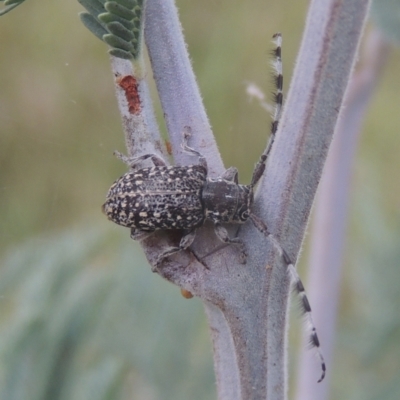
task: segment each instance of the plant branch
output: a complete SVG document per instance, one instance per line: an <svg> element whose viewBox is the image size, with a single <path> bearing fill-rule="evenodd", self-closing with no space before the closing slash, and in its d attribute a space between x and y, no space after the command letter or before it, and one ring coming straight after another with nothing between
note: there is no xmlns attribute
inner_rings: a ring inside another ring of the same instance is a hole
<svg viewBox="0 0 400 400"><path fill-rule="evenodd" d="M232 246L215 246L215 236L207 223L205 228L200 229L192 248L197 258L186 252L177 254L157 271L160 275L200 297L204 300L212 337L219 399L284 399L286 395L286 346L287 308L289 293L289 278L287 269L277 249L249 224L244 225L239 234L246 244L249 256L246 265L239 264L238 250ZM259 186L254 212L264 220L293 260L297 259L310 211L354 61L369 5L369 0L315 0L311 3L304 36L288 98L276 140L268 161L268 170ZM185 126L190 126L193 133L190 144L207 157L211 175L215 176L224 170L204 109L191 67L173 0L148 0L145 12L145 37L176 163L188 164L197 161L181 151L182 132ZM153 265L165 243L181 239L161 231L142 243L149 260ZM207 269L196 258L207 264Z"/></svg>
<svg viewBox="0 0 400 400"><path fill-rule="evenodd" d="M169 134L175 161L182 164L192 164L197 161L182 151L181 147L183 130L185 126L190 126L192 133L191 146L201 151L208 160L211 175L217 175L223 172L223 166L201 98L182 33L182 29L179 21L176 7L173 0L148 0L146 6L145 37L151 61L153 74L164 113L165 120Z"/></svg>
<svg viewBox="0 0 400 400"><path fill-rule="evenodd" d="M362 123L370 101L388 56L390 46L376 29L369 33L361 56L359 68L353 75L346 93L345 106L336 129L332 145L327 160L318 195L312 234L309 277L309 296L313 306L313 313L316 323L320 328L320 337L324 346L324 353L328 364L332 365L337 310L340 292L341 269L345 244L347 215L351 186L352 167L354 160ZM312 355L302 349L298 368L299 376L297 395L297 400L323 400L328 398L329 378L317 386L313 374L318 373Z"/></svg>
<svg viewBox="0 0 400 400"><path fill-rule="evenodd" d="M261 195L259 215L269 224L270 231L274 232L293 261L297 259L307 224L310 211L325 161L354 61L369 5L368 0L327 0L311 2L302 43L282 120L273 151L270 156L267 172L260 188ZM285 345L282 340L286 323L288 280L286 272L280 263L272 263L273 268L269 278L270 284L268 307L271 311L267 318L268 354L283 354ZM280 363L278 369L275 365L275 357L269 358L268 366L267 384L269 388L285 386L283 357L279 357ZM267 398L284 398L275 396L270 391Z"/></svg>
<svg viewBox="0 0 400 400"><path fill-rule="evenodd" d="M305 34L281 124L268 163L268 171L260 185L255 211L269 226L293 260L297 259L314 197L355 57L369 4L367 0L326 0L311 2ZM231 246L212 252L211 232L206 229L200 232L200 244L193 249L207 261L208 270L185 254L178 255L173 262L166 264L159 273L166 278L190 291L204 300L213 340L219 399L284 399L286 395L285 355L289 278L278 252L253 228L247 223L239 234L247 242L249 255L246 267L239 264L237 251ZM181 131L186 124L194 131L193 146L204 154L212 167L212 174L220 172L222 167L192 72L174 6L172 1L147 0L145 37L176 160L180 162L191 162L180 152Z"/></svg>

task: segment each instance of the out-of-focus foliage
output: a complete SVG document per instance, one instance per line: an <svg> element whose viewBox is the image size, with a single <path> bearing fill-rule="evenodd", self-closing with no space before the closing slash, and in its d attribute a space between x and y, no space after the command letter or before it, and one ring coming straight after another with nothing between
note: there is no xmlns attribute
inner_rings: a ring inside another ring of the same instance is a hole
<svg viewBox="0 0 400 400"><path fill-rule="evenodd" d="M0 6L0 16L4 15L12 10L16 7L24 2L26 0L0 0L3 4L4 5Z"/></svg>
<svg viewBox="0 0 400 400"><path fill-rule="evenodd" d="M400 44L400 0L376 0L372 2L371 11L371 16L374 21L387 38L391 40L398 45Z"/></svg>
<svg viewBox="0 0 400 400"><path fill-rule="evenodd" d="M0 313L0 385L2 390L20 389L18 400L29 390L28 398L71 399L132 398L132 391L140 399L215 398L210 352L205 321L199 301L181 299L178 289L151 273L137 246L129 238L129 232L108 222L99 210L108 187L126 168L111 155L114 150L124 151L123 136L115 99L106 46L91 35L80 22L78 14L82 9L77 1L45 2L31 0L0 18L1 51L0 56ZM370 108L364 125L354 178L351 215L335 364L327 366L333 385L332 399L398 399L398 356L400 345L397 286L400 279L398 264L400 189L399 125L400 54L394 50ZM308 2L251 0L201 1L178 0L180 15L196 75L225 163L239 167L242 182L248 182L254 165L267 140L270 120L266 112L246 96L246 84L252 81L269 93L270 69L269 64L270 36L279 30L283 35L284 89L286 94L301 36ZM1 400L10 400L5 391L0 393Z"/></svg>
<svg viewBox="0 0 400 400"><path fill-rule="evenodd" d="M399 314L400 298L399 283L400 273L399 269L400 251L399 241L400 235L400 211L395 212L390 218L382 211L382 202L383 194L375 192L372 186L366 185L355 195L355 202L358 206L353 208L354 213L353 220L357 219L357 223L354 227L354 248L349 258L351 269L345 271L346 283L344 291L346 302L343 302L342 313L342 325L338 335L336 359L346 371L354 371L340 374L341 379L336 386L336 398L372 400L396 400L400 398L400 319ZM359 173L366 179L377 185L377 176L375 171L363 171Z"/></svg>
<svg viewBox="0 0 400 400"><path fill-rule="evenodd" d="M203 311L200 301L187 301L180 294L178 289L162 281L152 273L139 249L117 229L100 227L89 229L82 226L52 237L37 237L11 251L4 257L0 283L1 302L0 309L0 399L12 399L47 400L66 399L82 400L91 399L215 399L215 390L211 352L207 329L201 318Z"/></svg>

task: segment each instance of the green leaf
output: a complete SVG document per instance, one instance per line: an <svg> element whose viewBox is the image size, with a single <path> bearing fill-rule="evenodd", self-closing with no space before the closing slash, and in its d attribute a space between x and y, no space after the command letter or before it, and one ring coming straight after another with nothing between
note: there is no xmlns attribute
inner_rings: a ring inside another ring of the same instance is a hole
<svg viewBox="0 0 400 400"><path fill-rule="evenodd" d="M102 14L98 15L98 19L105 24L116 22L118 22L122 25L127 29L132 31L134 29L135 25L134 23L118 16L107 12Z"/></svg>
<svg viewBox="0 0 400 400"><path fill-rule="evenodd" d="M135 17L135 13L129 9L123 6L122 5L112 1L113 2L106 2L105 5L105 9L112 14L114 14L129 21L130 21Z"/></svg>
<svg viewBox="0 0 400 400"><path fill-rule="evenodd" d="M110 55L111 55L115 57L129 60L133 58L133 56L131 52L128 52L117 48L113 48L108 51Z"/></svg>
<svg viewBox="0 0 400 400"><path fill-rule="evenodd" d="M107 34L103 36L103 39L106 43L115 48L131 52L134 48L131 42L126 41L119 37L112 34Z"/></svg>
<svg viewBox="0 0 400 400"><path fill-rule="evenodd" d="M106 29L104 27L94 16L90 14L85 12L81 12L79 15L82 22L86 28L90 30L93 34L101 40L103 41L103 36L107 34L108 33Z"/></svg>
<svg viewBox="0 0 400 400"><path fill-rule="evenodd" d="M132 10L137 3L137 1L135 0L117 0L118 3L127 8L131 10Z"/></svg>
<svg viewBox="0 0 400 400"><path fill-rule="evenodd" d="M98 17L98 15L105 12L105 10L104 5L97 0L78 0L78 1L89 13L95 17Z"/></svg>
<svg viewBox="0 0 400 400"><path fill-rule="evenodd" d="M107 29L110 33L115 35L127 41L132 41L135 37L135 36L132 31L127 29L120 23L116 21L115 22L111 22L106 25Z"/></svg>
<svg viewBox="0 0 400 400"><path fill-rule="evenodd" d="M111 55L125 59L137 58L140 54L143 30L143 10L144 0L117 0L113 1L97 0L78 0L89 13L80 13L81 19L85 26L94 34L113 48L109 52Z"/></svg>

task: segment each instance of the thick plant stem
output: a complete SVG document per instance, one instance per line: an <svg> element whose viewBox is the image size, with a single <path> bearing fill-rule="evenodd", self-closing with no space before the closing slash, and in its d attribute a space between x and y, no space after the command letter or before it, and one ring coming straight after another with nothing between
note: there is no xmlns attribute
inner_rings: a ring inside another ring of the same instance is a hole
<svg viewBox="0 0 400 400"><path fill-rule="evenodd" d="M232 246L215 246L215 235L208 225L199 231L192 249L207 266L202 265L187 253L179 253L157 271L160 275L203 299L208 317L213 345L219 400L285 399L287 390L286 361L287 308L290 280L287 267L278 251L269 240L248 223L239 231L239 237L245 242L249 256L246 265L240 264L237 250ZM267 170L259 186L254 211L268 226L293 261L297 260L311 208L353 65L369 4L369 0L313 0L310 6L306 27L293 79L277 136L268 161ZM145 37L152 63L152 67L172 144L175 161L184 164L194 163L193 159L184 154L180 148L181 136L184 126L190 126L193 133L190 145L205 155L209 164L211 177L221 173L223 168L194 77L179 23L175 6L172 0L148 0L146 6ZM150 262L154 262L160 250L160 236L144 242L144 248Z"/></svg>
<svg viewBox="0 0 400 400"><path fill-rule="evenodd" d="M351 187L352 167L355 156L362 123L370 100L387 59L389 46L377 30L373 30L369 34L362 52L359 66L353 75L346 94L345 107L339 121L325 167L318 194L312 233L312 239L310 256L309 287L309 296L312 303L315 321L320 328L320 337L324 347L324 352L328 365L332 365L334 345L336 316L340 292L341 269L346 236L346 229L347 213ZM298 368L299 376L296 400L328 400L330 376L320 384L316 384L314 376L318 372L316 363L311 354L302 349Z"/></svg>
<svg viewBox="0 0 400 400"><path fill-rule="evenodd" d="M121 116L128 156L136 156L148 153L154 153L165 156L165 151L163 142L162 142L154 114L150 96L146 81L142 78L144 74L143 67L140 62L132 64L130 61L115 57L111 57L111 64L114 80L118 105ZM132 92L135 92L135 96L132 96Z"/></svg>
<svg viewBox="0 0 400 400"><path fill-rule="evenodd" d="M151 61L153 74L164 113L164 116L172 146L172 151L175 161L179 163L193 163L193 158L181 150L182 134L185 126L190 126L192 134L191 146L199 149L208 160L210 173L215 175L223 172L223 165L211 129L191 65L184 40L175 5L173 0L147 0L145 23L145 37Z"/></svg>

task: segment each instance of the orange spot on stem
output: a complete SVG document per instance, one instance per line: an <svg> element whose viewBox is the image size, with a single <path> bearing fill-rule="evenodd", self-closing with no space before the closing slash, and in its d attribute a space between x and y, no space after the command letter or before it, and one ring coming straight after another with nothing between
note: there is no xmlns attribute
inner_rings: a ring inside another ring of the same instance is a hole
<svg viewBox="0 0 400 400"><path fill-rule="evenodd" d="M138 85L137 81L132 75L127 75L123 77L118 77L116 81L119 86L124 90L126 98L128 103L129 111L132 114L136 114L140 112L141 108L141 104L139 95L138 90Z"/></svg>

